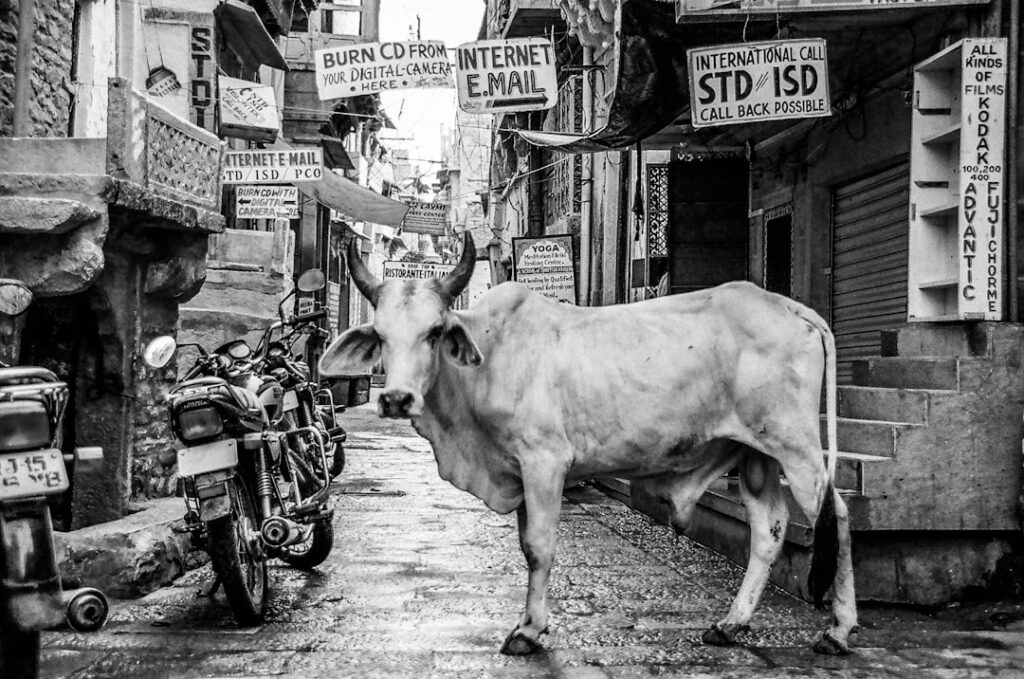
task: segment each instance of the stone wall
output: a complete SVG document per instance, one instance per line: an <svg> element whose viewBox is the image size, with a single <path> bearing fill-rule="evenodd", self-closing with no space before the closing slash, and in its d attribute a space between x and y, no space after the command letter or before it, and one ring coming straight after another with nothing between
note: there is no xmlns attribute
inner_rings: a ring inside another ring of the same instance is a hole
<svg viewBox="0 0 1024 679"><path fill-rule="evenodd" d="M66 0L36 0L35 46L33 51L32 92L30 99L31 136L52 137L64 137L68 135L72 85L72 58L74 2ZM15 6L11 9L0 9L0 137L12 136L13 120L14 81L19 17L16 3L9 3Z"/></svg>

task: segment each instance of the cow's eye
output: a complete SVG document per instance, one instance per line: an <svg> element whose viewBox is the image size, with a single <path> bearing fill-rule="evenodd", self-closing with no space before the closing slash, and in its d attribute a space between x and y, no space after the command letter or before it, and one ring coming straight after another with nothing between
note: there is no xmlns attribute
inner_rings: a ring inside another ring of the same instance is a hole
<svg viewBox="0 0 1024 679"><path fill-rule="evenodd" d="M443 334L443 327L439 325L430 329L427 334L426 340L431 349L436 348L438 342Z"/></svg>

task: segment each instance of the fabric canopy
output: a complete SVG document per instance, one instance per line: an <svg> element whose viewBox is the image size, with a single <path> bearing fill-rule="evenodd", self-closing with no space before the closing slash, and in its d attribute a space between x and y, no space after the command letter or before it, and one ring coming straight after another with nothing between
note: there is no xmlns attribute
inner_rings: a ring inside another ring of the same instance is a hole
<svg viewBox="0 0 1024 679"><path fill-rule="evenodd" d="M628 147L670 125L689 105L686 47L691 29L676 24L674 4L649 0L623 0L617 30L618 38L615 42L616 79L607 122L601 129L585 135L521 130L516 132L529 143L567 153L593 153Z"/></svg>
<svg viewBox="0 0 1024 679"><path fill-rule="evenodd" d="M400 226L405 214L409 208L406 204L393 200L355 183L325 168L322 179L311 182L298 182L294 185L306 196L313 198L322 204L343 214L351 219L364 221L396 227ZM277 150L292 150L293 146L279 139L266 147Z"/></svg>
<svg viewBox="0 0 1024 679"><path fill-rule="evenodd" d="M235 0L227 0L215 7L214 14L220 20L224 36L231 50L246 62L264 64L276 69L288 70L283 56L255 10L250 6Z"/></svg>

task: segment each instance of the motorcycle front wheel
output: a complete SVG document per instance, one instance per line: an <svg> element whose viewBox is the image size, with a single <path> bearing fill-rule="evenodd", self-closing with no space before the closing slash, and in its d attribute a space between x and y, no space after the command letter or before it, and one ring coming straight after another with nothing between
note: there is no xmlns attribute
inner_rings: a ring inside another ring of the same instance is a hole
<svg viewBox="0 0 1024 679"><path fill-rule="evenodd" d="M39 675L40 631L24 631L7 623L0 622L0 677L15 677L29 679L36 679Z"/></svg>
<svg viewBox="0 0 1024 679"><path fill-rule="evenodd" d="M309 570L321 564L329 556L334 544L334 531L331 521L319 521L313 524L309 537L304 541L283 549L278 557L284 562L293 567L305 570Z"/></svg>
<svg viewBox="0 0 1024 679"><path fill-rule="evenodd" d="M208 550L214 571L220 576L228 602L239 625L244 626L258 625L263 621L267 592L267 567L265 559L258 559L251 553L250 540L256 539L258 519L252 498L242 477L236 477L228 483L231 506L230 515L207 522Z"/></svg>

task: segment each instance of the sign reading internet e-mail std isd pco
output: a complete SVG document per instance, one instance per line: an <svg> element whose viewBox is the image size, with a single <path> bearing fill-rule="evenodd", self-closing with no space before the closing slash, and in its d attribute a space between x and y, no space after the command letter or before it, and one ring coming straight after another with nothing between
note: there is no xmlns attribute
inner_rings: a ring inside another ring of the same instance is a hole
<svg viewBox="0 0 1024 679"><path fill-rule="evenodd" d="M797 118L831 116L826 43L824 39L801 39L734 44L688 50L692 124L695 128Z"/></svg>
<svg viewBox="0 0 1024 679"><path fill-rule="evenodd" d="M323 176L322 149L305 148L284 151L278 150L266 150L232 151L225 154L222 172L222 181L226 184L271 184L290 183L320 180Z"/></svg>
<svg viewBox="0 0 1024 679"><path fill-rule="evenodd" d="M456 77L460 108L465 112L484 114L551 109L557 101L558 83L553 45L548 39L536 37L518 39L481 41L463 44L457 48Z"/></svg>
<svg viewBox="0 0 1024 679"><path fill-rule="evenodd" d="M444 43L437 41L408 41L401 42L362 43L316 50L314 54L315 73L318 95L321 100L343 98L389 90L453 86L450 63Z"/></svg>
<svg viewBox="0 0 1024 679"><path fill-rule="evenodd" d="M236 187L236 218L265 219L299 219L298 204L298 188L293 186L270 186L245 185Z"/></svg>

